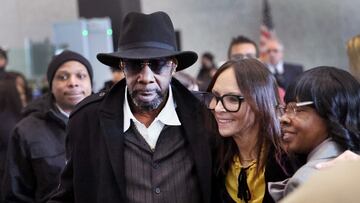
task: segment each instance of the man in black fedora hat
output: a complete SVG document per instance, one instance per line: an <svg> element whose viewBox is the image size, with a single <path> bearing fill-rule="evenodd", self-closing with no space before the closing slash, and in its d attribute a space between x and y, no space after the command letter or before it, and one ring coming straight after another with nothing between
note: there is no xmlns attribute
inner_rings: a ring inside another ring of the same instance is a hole
<svg viewBox="0 0 360 203"><path fill-rule="evenodd" d="M88 98L72 114L69 122L67 142L67 164L61 178L60 184L58 189L50 202L174 202L211 202L212 172L212 144L217 132L214 120L210 113L188 90L172 77L175 72L191 66L197 59L197 53L189 51L177 51L174 29L171 20L165 12L157 12L148 15L139 13L130 13L124 18L118 51L113 53L101 53L97 55L99 61L109 66L120 68L124 73L126 79L117 83L108 92L101 92Z"/></svg>

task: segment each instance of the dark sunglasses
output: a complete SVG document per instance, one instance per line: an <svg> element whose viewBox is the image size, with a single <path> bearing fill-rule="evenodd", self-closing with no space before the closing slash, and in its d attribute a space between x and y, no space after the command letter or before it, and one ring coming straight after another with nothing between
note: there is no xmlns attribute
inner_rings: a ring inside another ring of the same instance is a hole
<svg viewBox="0 0 360 203"><path fill-rule="evenodd" d="M170 67L171 67L176 64L176 60L169 58L161 58L159 59L140 60L136 60L124 59L120 62L120 66L129 74L136 74L140 73L145 66L148 66L151 70L152 72L156 74L160 74L165 70Z"/></svg>

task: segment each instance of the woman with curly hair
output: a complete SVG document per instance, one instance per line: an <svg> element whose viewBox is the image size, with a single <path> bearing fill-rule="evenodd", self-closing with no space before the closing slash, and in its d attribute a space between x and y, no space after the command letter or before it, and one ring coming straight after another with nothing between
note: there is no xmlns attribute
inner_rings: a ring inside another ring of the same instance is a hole
<svg viewBox="0 0 360 203"><path fill-rule="evenodd" d="M315 167L318 163L328 161L335 158L346 150L356 152L360 152L360 84L352 75L345 71L334 67L321 66L309 70L304 73L293 86L293 88L287 91L285 97L286 106L282 108L281 124L282 136L282 141L285 148L289 153L307 155L307 160L306 164L299 168L292 177L281 182L270 183L269 186L270 193L276 202L291 192L304 182L317 170Z"/></svg>

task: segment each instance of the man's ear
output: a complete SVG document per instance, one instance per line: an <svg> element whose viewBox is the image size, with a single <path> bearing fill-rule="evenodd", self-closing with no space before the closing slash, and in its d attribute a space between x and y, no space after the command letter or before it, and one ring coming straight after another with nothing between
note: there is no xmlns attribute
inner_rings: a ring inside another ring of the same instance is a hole
<svg viewBox="0 0 360 203"><path fill-rule="evenodd" d="M174 75L176 73L176 69L178 65L178 62L176 58L174 58L173 61L172 71L172 75Z"/></svg>

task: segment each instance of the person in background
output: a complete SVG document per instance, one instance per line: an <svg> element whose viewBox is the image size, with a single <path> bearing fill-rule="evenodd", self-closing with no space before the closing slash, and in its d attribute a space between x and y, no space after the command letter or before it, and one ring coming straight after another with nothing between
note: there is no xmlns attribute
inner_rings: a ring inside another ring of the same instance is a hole
<svg viewBox="0 0 360 203"><path fill-rule="evenodd" d="M288 63L284 61L284 48L280 41L276 40L269 40L266 44L266 50L267 54L265 63L266 63L269 69L276 78L279 85L281 87L286 90L292 81L296 80L296 79L303 71L303 69L302 65Z"/></svg>
<svg viewBox="0 0 360 203"><path fill-rule="evenodd" d="M174 74L174 78L175 78L183 84L188 90L193 91L199 91L199 87L196 79L194 78L190 75L184 72L178 72Z"/></svg>
<svg viewBox="0 0 360 203"><path fill-rule="evenodd" d="M125 77L123 71L120 69L116 67L111 67L112 79L108 81L107 81L104 83L104 87L99 91L103 91L108 90L119 81L121 80Z"/></svg>
<svg viewBox="0 0 360 203"><path fill-rule="evenodd" d="M222 202L226 203L239 202L264 202L268 203L273 201L266 188L268 182L282 180L287 177L287 173L291 173L291 167L284 159L284 154L280 147L280 124L277 117L276 111L276 107L280 102L277 91L277 85L274 77L269 71L264 64L256 59L251 58L240 60L231 60L222 65L213 78L209 86L206 102L209 109L211 109L216 119L221 137L221 141L217 155L216 163L217 167L215 172L218 180L217 189L221 195Z"/></svg>
<svg viewBox="0 0 360 203"><path fill-rule="evenodd" d="M233 38L228 47L228 59L237 60L239 60L249 58L258 58L259 56L259 50L257 44L252 40L247 37L240 35L234 38ZM283 102L283 100L285 93L284 89L280 87L278 87L278 91L281 102Z"/></svg>
<svg viewBox="0 0 360 203"><path fill-rule="evenodd" d="M350 71L357 80L360 81L360 35L358 35L353 37L349 40L348 40L346 48L349 61Z"/></svg>
<svg viewBox="0 0 360 203"><path fill-rule="evenodd" d="M164 202L211 203L213 191L212 161L213 141L217 133L215 121L206 107L185 87L177 80L173 78L174 73L189 67L197 61L197 53L190 51L178 51L176 44L176 38L174 28L169 16L163 12L157 12L149 14L131 12L125 16L119 41L119 48L117 52L111 53L101 53L97 55L98 60L108 66L118 67L124 72L125 78L112 87L109 92L101 92L86 99L71 116L68 127L67 142L67 164L62 174L59 188L48 203L61 202L111 203L128 202Z"/></svg>
<svg viewBox="0 0 360 203"><path fill-rule="evenodd" d="M1 188L2 196L5 202L46 202L49 198L53 190L58 187L60 173L65 165L65 131L69 115L78 103L91 94L92 90L92 80L93 72L89 61L79 54L71 51L65 51L54 57L50 63L47 70L47 77L51 94L45 95L31 102L24 110L24 118L17 123L10 138L5 166L5 171Z"/></svg>
<svg viewBox="0 0 360 203"><path fill-rule="evenodd" d="M244 36L240 35L232 39L228 47L228 59L237 59L254 58L258 58L259 56L259 52L257 44L252 40Z"/></svg>
<svg viewBox="0 0 360 203"><path fill-rule="evenodd" d="M9 138L13 129L15 125L19 120L21 116L21 111L23 107L21 101L19 92L17 90L15 80L7 79L0 80L0 138L0 183L4 173L5 161L8 143ZM0 198L2 193L0 189Z"/></svg>
<svg viewBox="0 0 360 203"><path fill-rule="evenodd" d="M0 47L0 80L4 79L8 79L9 77L5 69L6 69L7 63L8 65L8 61L7 52L5 50Z"/></svg>
<svg viewBox="0 0 360 203"><path fill-rule="evenodd" d="M203 54L201 58L201 66L199 72L197 76L197 80L199 85L199 90L202 91L206 91L207 88L211 80L211 79L217 70L217 68L214 61L214 57L212 53L207 52Z"/></svg>
<svg viewBox="0 0 360 203"><path fill-rule="evenodd" d="M32 91L29 86L27 81L24 75L18 72L13 71L9 71L8 73L10 76L15 78L16 84L17 89L20 95L21 101L24 108L32 99Z"/></svg>
<svg viewBox="0 0 360 203"><path fill-rule="evenodd" d="M352 75L343 70L332 67L320 66L304 72L295 83L291 90L287 91L285 98L286 106L281 108L282 112L281 120L282 136L282 141L285 148L289 153L302 154L307 156L307 160L306 164L299 168L292 177L283 181L269 184L269 191L275 201L278 201L293 191L305 182L317 171L316 166L319 163L334 159L346 150L356 152L360 152L360 84Z"/></svg>

